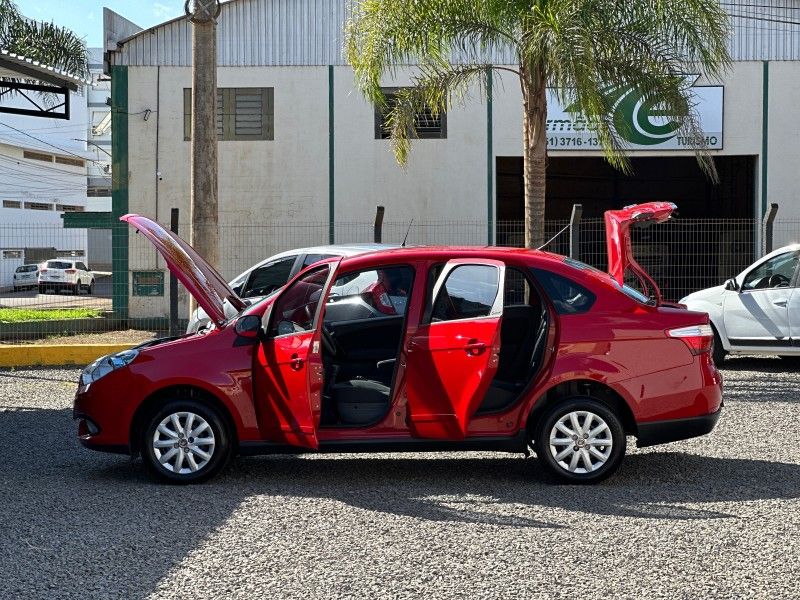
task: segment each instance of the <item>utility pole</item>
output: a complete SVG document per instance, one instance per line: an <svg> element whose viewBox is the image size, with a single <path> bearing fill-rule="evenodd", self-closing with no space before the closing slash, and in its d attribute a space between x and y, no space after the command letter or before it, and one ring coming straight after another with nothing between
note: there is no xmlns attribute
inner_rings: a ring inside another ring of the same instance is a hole
<svg viewBox="0 0 800 600"><path fill-rule="evenodd" d="M190 11L190 0L185 1L185 11L192 23L192 108L191 131L191 199L190 210L191 232L190 243L212 266L217 267L219 263L218 186L217 144L216 120L217 106L216 71L217 60L216 43L216 19L220 11L219 0L194 0ZM196 307L192 300L191 311Z"/></svg>

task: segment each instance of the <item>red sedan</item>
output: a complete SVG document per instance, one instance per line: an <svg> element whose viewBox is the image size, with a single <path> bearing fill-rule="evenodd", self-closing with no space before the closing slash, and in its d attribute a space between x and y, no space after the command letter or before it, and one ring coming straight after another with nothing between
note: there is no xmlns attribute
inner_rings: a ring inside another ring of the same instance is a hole
<svg viewBox="0 0 800 600"><path fill-rule="evenodd" d="M121 218L149 239L216 325L197 334L151 341L134 349L99 359L83 371L73 408L81 444L92 449L142 455L145 464L159 477L181 483L203 481L223 468L231 456L265 453L490 450L536 454L544 470L559 480L574 483L597 482L613 474L623 459L629 434L643 447L709 433L717 422L722 404L721 378L709 354L713 337L707 315L662 303L654 283L631 257L628 229L635 222L666 221L675 206L665 203L650 203L606 214L611 275L559 255L521 249L458 247L399 248L317 263L302 271L276 295L248 307L189 245L147 218L131 214ZM651 299L622 284L622 274L629 268L651 289ZM228 320L222 307L225 299L241 311Z"/></svg>

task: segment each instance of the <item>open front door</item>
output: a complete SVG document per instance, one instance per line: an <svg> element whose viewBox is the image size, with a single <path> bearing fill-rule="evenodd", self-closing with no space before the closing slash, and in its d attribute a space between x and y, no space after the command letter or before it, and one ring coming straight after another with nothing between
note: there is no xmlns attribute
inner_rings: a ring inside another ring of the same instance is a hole
<svg viewBox="0 0 800 600"><path fill-rule="evenodd" d="M503 303L504 265L499 261L475 259L458 259L447 262L436 281L421 325L406 344L407 367L406 372L406 388L410 426L414 435L425 438L460 439L466 435L468 423L482 401L497 370L500 346L500 325Z"/></svg>
<svg viewBox="0 0 800 600"><path fill-rule="evenodd" d="M300 275L279 294L264 318L266 334L254 358L254 397L260 431L267 441L314 449L318 448L317 429L319 424L323 378L323 369L321 351L321 316L323 301L338 263L336 259Z"/></svg>

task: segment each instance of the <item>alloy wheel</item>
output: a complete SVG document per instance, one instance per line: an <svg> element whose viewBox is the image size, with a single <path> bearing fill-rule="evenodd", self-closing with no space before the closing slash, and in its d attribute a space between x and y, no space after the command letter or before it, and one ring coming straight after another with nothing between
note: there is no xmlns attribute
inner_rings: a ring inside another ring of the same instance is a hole
<svg viewBox="0 0 800 600"><path fill-rule="evenodd" d="M195 413L187 411L180 411L167 415L156 428L152 440L153 455L163 468L170 472L181 475L197 472L206 467L211 460L215 450L216 440L212 427L203 417Z"/></svg>
<svg viewBox="0 0 800 600"><path fill-rule="evenodd" d="M612 455L613 445L613 439L611 429L604 419L593 412L585 410L576 410L567 413L560 417L550 431L549 442L550 451L556 463L562 468L570 473L583 474L595 472L606 464Z"/></svg>

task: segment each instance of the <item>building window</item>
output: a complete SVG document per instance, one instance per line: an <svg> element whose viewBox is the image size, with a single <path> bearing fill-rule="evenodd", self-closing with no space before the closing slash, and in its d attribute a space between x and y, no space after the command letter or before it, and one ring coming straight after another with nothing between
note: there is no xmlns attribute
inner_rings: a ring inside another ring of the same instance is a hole
<svg viewBox="0 0 800 600"><path fill-rule="evenodd" d="M48 203L30 202L25 202L25 208L33 210L44 210L49 211L53 209L52 205Z"/></svg>
<svg viewBox="0 0 800 600"><path fill-rule="evenodd" d="M87 190L87 197L104 197L111 196L111 187L89 187Z"/></svg>
<svg viewBox="0 0 800 600"><path fill-rule="evenodd" d="M420 139L447 139L446 114L443 110L435 116L430 108L426 108L415 115L416 136ZM387 104L385 110L378 106L375 107L375 139L387 139L391 137L391 131L386 121L388 114L397 102L397 94L402 88L382 88Z"/></svg>
<svg viewBox="0 0 800 600"><path fill-rule="evenodd" d="M3 250L2 255L3 259L23 259L23 250Z"/></svg>
<svg viewBox="0 0 800 600"><path fill-rule="evenodd" d="M23 151L23 157L27 159L37 160L45 162L53 162L53 156L49 154L31 151Z"/></svg>
<svg viewBox="0 0 800 600"><path fill-rule="evenodd" d="M85 167L85 161L81 159L56 156L55 161L56 163L66 165L78 167Z"/></svg>
<svg viewBox="0 0 800 600"><path fill-rule="evenodd" d="M84 207L77 205L68 205L56 204L56 210L63 212L84 212Z"/></svg>
<svg viewBox="0 0 800 600"><path fill-rule="evenodd" d="M217 88L217 114L216 123L218 140L225 141L274 140L274 88ZM191 121L192 101L190 88L184 88L184 139L188 141L191 137Z"/></svg>
<svg viewBox="0 0 800 600"><path fill-rule="evenodd" d="M3 208L13 208L20 209L22 204L21 201L7 200L3 200Z"/></svg>
<svg viewBox="0 0 800 600"><path fill-rule="evenodd" d="M83 257L85 254L84 250L56 250L57 257L61 258L74 257Z"/></svg>

